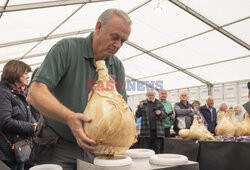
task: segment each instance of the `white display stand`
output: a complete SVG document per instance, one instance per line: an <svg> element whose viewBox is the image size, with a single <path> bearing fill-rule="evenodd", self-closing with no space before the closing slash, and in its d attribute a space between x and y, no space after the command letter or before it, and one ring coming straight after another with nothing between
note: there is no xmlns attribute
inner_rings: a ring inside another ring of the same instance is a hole
<svg viewBox="0 0 250 170"><path fill-rule="evenodd" d="M167 170L199 170L199 165L197 162L189 161L188 162L186 165L174 166L167 166L153 165L148 162L148 161L143 164L137 164L134 160L131 165L118 167L107 167L97 166L93 164L83 161L78 159L77 162L77 170L83 170L87 169L90 170L150 170L156 169Z"/></svg>

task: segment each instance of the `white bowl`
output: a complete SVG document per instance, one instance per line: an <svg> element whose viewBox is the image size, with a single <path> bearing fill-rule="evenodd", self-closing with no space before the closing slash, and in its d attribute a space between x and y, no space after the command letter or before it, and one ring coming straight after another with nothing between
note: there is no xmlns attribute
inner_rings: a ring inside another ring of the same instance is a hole
<svg viewBox="0 0 250 170"><path fill-rule="evenodd" d="M186 156L177 154L156 154L158 155L154 155L150 157L149 161L151 164L160 165L166 165L171 166L184 165L188 163L188 158Z"/></svg>
<svg viewBox="0 0 250 170"><path fill-rule="evenodd" d="M111 159L107 159L107 158L103 156L99 156L94 158L94 165L102 166L107 167L111 167L116 166L114 167L122 166L126 166L132 164L132 159L129 157L125 155L115 155L114 158Z"/></svg>
<svg viewBox="0 0 250 170"><path fill-rule="evenodd" d="M30 168L29 170L63 170L63 169L60 165L52 164L40 164L42 165L37 165Z"/></svg>
<svg viewBox="0 0 250 170"><path fill-rule="evenodd" d="M124 154L127 155L132 158L149 158L150 156L155 155L155 152L153 150L149 149L131 149L127 150Z"/></svg>

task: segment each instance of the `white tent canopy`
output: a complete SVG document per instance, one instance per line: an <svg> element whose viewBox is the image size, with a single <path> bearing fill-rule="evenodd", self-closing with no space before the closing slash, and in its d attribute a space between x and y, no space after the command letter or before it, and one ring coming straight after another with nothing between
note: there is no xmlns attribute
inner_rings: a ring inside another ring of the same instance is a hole
<svg viewBox="0 0 250 170"><path fill-rule="evenodd" d="M250 79L250 0L244 0L239 1L235 0L124 0L33 0L0 0L0 75L6 62L12 59L19 59L31 65L33 69L37 67L41 64L49 49L58 41L62 38L76 36L86 37L94 28L97 18L101 12L108 8L119 8L124 10L128 13L132 20L132 31L128 41L122 47L116 55L122 60L125 68L127 78L150 83L158 81L162 81L164 89L174 89L204 85L211 86L216 83L245 80ZM138 90L132 90L127 93L132 94L141 93Z"/></svg>

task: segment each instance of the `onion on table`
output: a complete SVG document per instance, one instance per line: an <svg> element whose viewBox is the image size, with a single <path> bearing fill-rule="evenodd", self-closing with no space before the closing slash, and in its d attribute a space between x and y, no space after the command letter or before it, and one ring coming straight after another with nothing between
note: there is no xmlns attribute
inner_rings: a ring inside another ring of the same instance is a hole
<svg viewBox="0 0 250 170"><path fill-rule="evenodd" d="M92 122L88 123L84 123L83 127L85 132L88 137L96 141L96 145L97 143L95 154L98 155L105 155L108 157L112 156L116 154L120 154L124 152L129 149L131 145L137 141L136 136L136 125L133 113L130 110L127 104L122 97L117 91L116 88L115 83L108 73L108 70L105 64L105 60L101 60L96 62L97 69L98 75L98 80L93 89L90 93L88 99L88 103L84 112L84 114L92 119Z"/></svg>
<svg viewBox="0 0 250 170"><path fill-rule="evenodd" d="M245 118L242 122L242 124L243 132L244 136L250 136L250 120L249 115L246 111L245 113Z"/></svg>
<svg viewBox="0 0 250 170"><path fill-rule="evenodd" d="M232 137L234 136L235 132L235 128L231 121L230 120L229 114L230 113L222 111L224 112L219 112L218 115L219 115L218 118L218 123L215 129L215 131L217 135L217 136Z"/></svg>
<svg viewBox="0 0 250 170"><path fill-rule="evenodd" d="M203 121L198 121L198 116L196 115L194 115L194 117L192 125L190 128L191 129L181 129L179 132L180 137L185 138L193 139L198 140L215 140L214 136L207 130L202 122Z"/></svg>
<svg viewBox="0 0 250 170"><path fill-rule="evenodd" d="M222 111L218 113L218 118L217 116L218 123L215 129L216 137L217 139L221 140L250 140L250 121L249 114L245 112L245 119L241 122L240 122L236 120L232 110L228 110L229 111L225 112ZM195 114L194 118L193 123L190 129L183 129L179 131L179 136L185 139L186 138L200 140L215 140L214 136L205 128L201 120L200 122L197 121L197 117Z"/></svg>
<svg viewBox="0 0 250 170"><path fill-rule="evenodd" d="M242 124L238 121L236 119L234 115L232 110L230 109L226 112L219 112L219 116L220 116L218 120L218 125L216 127L215 131L218 136L229 137L235 137L242 136L244 135L243 124Z"/></svg>

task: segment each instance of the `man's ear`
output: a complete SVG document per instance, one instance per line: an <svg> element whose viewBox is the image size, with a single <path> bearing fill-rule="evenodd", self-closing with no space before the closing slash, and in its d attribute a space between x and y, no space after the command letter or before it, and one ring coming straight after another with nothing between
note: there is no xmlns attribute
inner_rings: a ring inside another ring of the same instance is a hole
<svg viewBox="0 0 250 170"><path fill-rule="evenodd" d="M96 23L95 32L99 33L101 29L102 25L103 24L99 21Z"/></svg>

